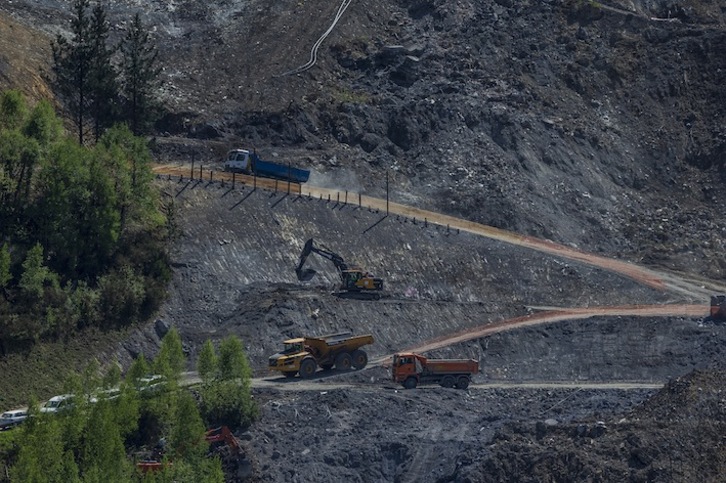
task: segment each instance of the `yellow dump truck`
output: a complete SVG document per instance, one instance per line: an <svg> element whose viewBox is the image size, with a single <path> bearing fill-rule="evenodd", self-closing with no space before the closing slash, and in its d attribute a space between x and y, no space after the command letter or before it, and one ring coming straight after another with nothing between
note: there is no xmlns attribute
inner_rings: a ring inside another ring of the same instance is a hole
<svg viewBox="0 0 726 483"><path fill-rule="evenodd" d="M327 371L334 367L338 370L362 369L367 365L368 357L366 352L360 348L373 343L374 339L370 334L354 336L349 332L344 332L316 337L305 337L291 339L284 341L284 350L274 355L269 358L269 370L282 372L286 377L293 377L298 374L303 378L308 378L313 376L319 367Z"/></svg>

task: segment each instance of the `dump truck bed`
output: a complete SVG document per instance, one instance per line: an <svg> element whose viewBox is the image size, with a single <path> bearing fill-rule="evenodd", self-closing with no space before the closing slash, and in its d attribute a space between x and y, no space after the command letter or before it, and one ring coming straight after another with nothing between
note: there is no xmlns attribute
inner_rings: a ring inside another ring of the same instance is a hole
<svg viewBox="0 0 726 483"><path fill-rule="evenodd" d="M479 365L478 361L471 359L438 359L436 360L427 360L426 364L424 368L424 373L441 374L465 374L463 373L473 374L479 372Z"/></svg>
<svg viewBox="0 0 726 483"><path fill-rule="evenodd" d="M305 337L305 344L318 349L323 352L345 347L349 351L353 350L366 345L374 343L373 336L369 334L353 336L349 331L343 333L331 334L318 337Z"/></svg>

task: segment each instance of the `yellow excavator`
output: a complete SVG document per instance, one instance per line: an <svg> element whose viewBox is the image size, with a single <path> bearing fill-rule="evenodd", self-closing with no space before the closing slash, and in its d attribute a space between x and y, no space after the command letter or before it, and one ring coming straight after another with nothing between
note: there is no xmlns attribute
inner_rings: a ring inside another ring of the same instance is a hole
<svg viewBox="0 0 726 483"><path fill-rule="evenodd" d="M309 255L314 253L333 262L337 270L341 280L340 293L346 293L361 294L378 299L383 289L383 280L358 267L349 265L340 255L325 247L317 247L311 237L305 244L300 256L296 271L297 276L299 281L309 281L317 272L312 269L303 269Z"/></svg>

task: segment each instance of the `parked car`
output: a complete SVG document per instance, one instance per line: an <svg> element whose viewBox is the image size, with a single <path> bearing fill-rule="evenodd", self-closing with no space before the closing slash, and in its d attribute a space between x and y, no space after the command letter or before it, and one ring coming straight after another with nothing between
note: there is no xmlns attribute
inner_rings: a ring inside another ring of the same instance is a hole
<svg viewBox="0 0 726 483"><path fill-rule="evenodd" d="M72 395L68 394L62 395L55 396L51 398L43 404L40 408L40 413L55 413L64 409L69 408L72 404Z"/></svg>
<svg viewBox="0 0 726 483"><path fill-rule="evenodd" d="M55 413L69 409L74 405L75 399L74 395L70 394L65 394L52 397L40 407L40 413ZM92 396L87 400L92 404L98 402L97 398Z"/></svg>
<svg viewBox="0 0 726 483"><path fill-rule="evenodd" d="M9 429L18 425L22 423L28 416L27 409L17 409L15 410L7 411L1 414L0 415L0 430L4 430Z"/></svg>

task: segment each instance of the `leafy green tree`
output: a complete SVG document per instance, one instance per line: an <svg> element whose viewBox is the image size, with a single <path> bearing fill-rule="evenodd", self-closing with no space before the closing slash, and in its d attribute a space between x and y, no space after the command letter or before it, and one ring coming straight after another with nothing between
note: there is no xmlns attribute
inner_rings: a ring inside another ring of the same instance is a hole
<svg viewBox="0 0 726 483"><path fill-rule="evenodd" d="M27 208L30 202L30 193L32 177L40 161L40 146L36 141L23 135L19 130L0 130L0 237L17 236L18 230L27 223Z"/></svg>
<svg viewBox="0 0 726 483"><path fill-rule="evenodd" d="M160 69L157 65L158 52L152 43L147 30L143 24L138 12L134 17L126 36L121 43L120 48L121 53L122 93L125 99L125 118L134 134L139 135L146 133L153 123L158 114L159 105L153 92L157 86Z"/></svg>
<svg viewBox="0 0 726 483"><path fill-rule="evenodd" d="M142 226L150 222L154 225L159 225L164 222L159 216L151 186L153 175L151 168L152 159L146 142L132 133L126 125L117 125L106 132L100 141L97 151L97 157L103 159L105 168L112 180L114 190L117 194L117 203L116 208L120 215L121 230L125 231L130 224L134 226Z"/></svg>
<svg viewBox="0 0 726 483"><path fill-rule="evenodd" d="M8 129L10 130L19 128L25 120L27 113L27 105L24 97L21 92L14 90L8 90L0 94L0 129Z"/></svg>
<svg viewBox="0 0 726 483"><path fill-rule="evenodd" d="M93 44L91 34L91 25L88 13L90 0L75 0L72 7L74 14L71 23L71 38L67 39L59 34L52 44L54 81L54 87L64 101L70 113L78 133L78 143L83 146L87 119L86 113L89 105L91 86Z"/></svg>
<svg viewBox="0 0 726 483"><path fill-rule="evenodd" d="M92 280L108 267L119 238L119 214L114 208L116 204L116 196L111 180L101 164L84 148L65 141L54 146L37 180L38 200L34 207L37 235L48 251L55 270L71 279L83 279Z"/></svg>
<svg viewBox="0 0 726 483"><path fill-rule="evenodd" d="M197 362L197 371L204 384L208 384L212 382L216 376L218 364L217 358L214 347L211 340L207 340L200 351Z"/></svg>
<svg viewBox="0 0 726 483"><path fill-rule="evenodd" d="M58 288L59 284L57 276L47 267L43 264L43 247L39 244L37 244L28 251L26 259L22 265L23 271L19 285L22 290L29 296L35 299L40 300L43 296L46 285L49 285Z"/></svg>
<svg viewBox="0 0 726 483"><path fill-rule="evenodd" d="M85 327L92 327L101 325L100 300L100 294L98 290L90 287L87 282L82 280L77 282L75 287L69 295L70 302L77 313L77 328L82 329Z"/></svg>
<svg viewBox="0 0 726 483"><path fill-rule="evenodd" d="M25 124L23 130L24 135L37 141L41 147L47 149L51 144L60 140L63 133L62 121L58 118L52 105L46 100L40 100L31 111Z"/></svg>
<svg viewBox="0 0 726 483"><path fill-rule="evenodd" d="M104 275L98 280L99 300L99 309L102 315L102 323L108 327L119 327L130 322L138 321L139 310L145 294L143 277L135 273L133 269L127 265L123 266Z"/></svg>

